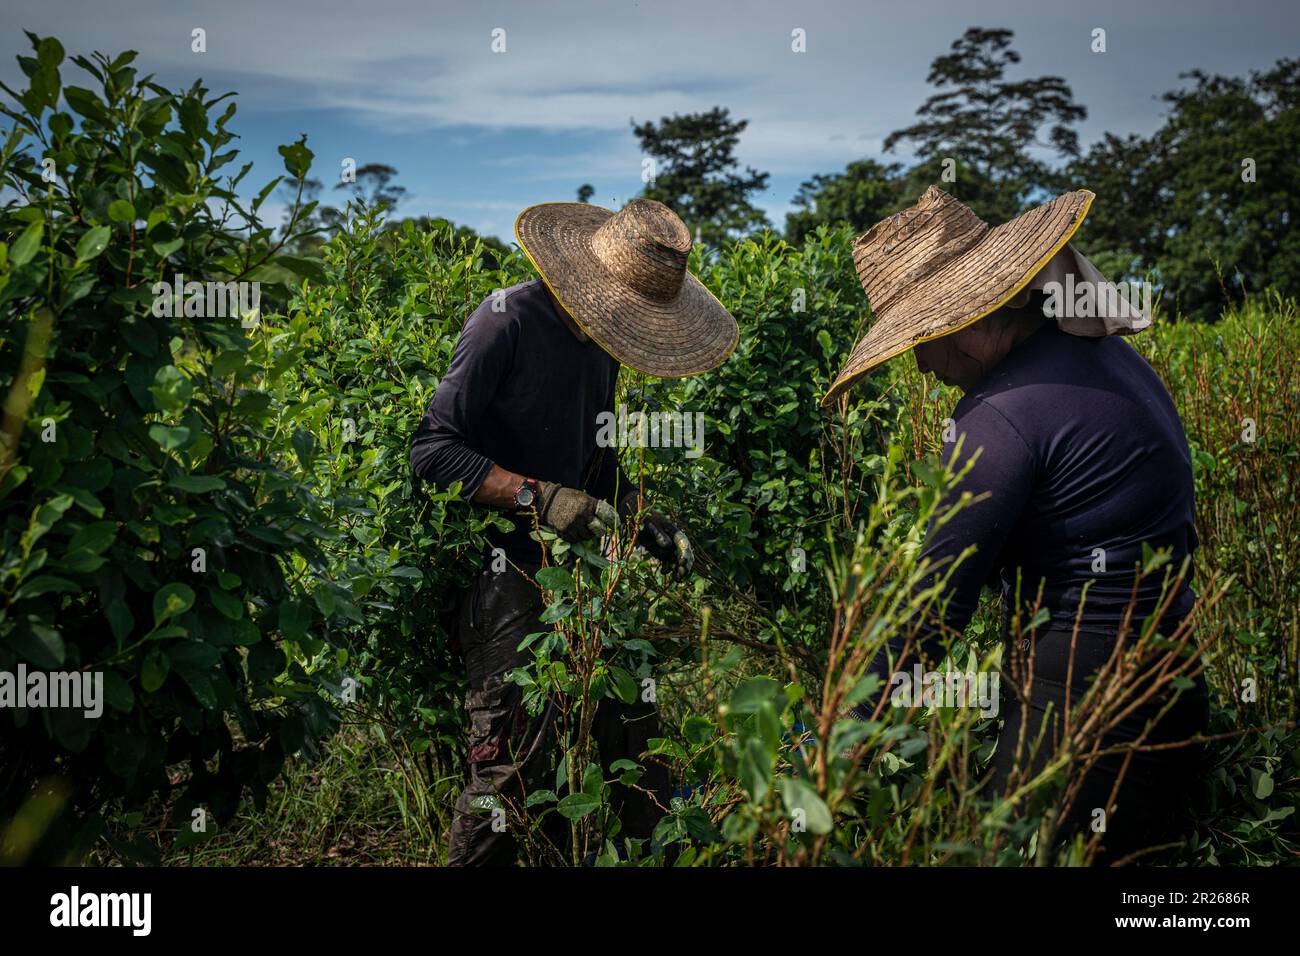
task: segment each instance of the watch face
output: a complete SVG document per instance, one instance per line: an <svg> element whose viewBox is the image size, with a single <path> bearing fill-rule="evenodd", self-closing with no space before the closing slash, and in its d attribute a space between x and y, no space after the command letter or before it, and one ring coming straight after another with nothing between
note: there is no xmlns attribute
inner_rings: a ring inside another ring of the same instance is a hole
<svg viewBox="0 0 1300 956"><path fill-rule="evenodd" d="M534 499L534 492L530 485L524 483L517 491L515 497L515 502L519 507L526 508L532 506Z"/></svg>

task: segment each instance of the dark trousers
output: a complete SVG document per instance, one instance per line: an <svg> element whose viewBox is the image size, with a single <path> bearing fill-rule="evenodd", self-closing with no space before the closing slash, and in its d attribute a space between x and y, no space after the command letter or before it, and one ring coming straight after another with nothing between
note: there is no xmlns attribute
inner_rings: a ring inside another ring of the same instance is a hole
<svg viewBox="0 0 1300 956"><path fill-rule="evenodd" d="M1057 837L1064 840L1079 832L1090 839L1096 820L1105 823L1095 864L1109 864L1144 848L1177 841L1190 825L1188 813L1201 778L1205 746L1198 744L1160 751L1137 752L1104 757L1086 775ZM1058 743L1067 697L1076 705L1089 686L1085 680L1109 659L1114 639L1080 633L1075 646L1073 675L1069 674L1071 634L1067 631L1050 631L1034 639L1034 671L1028 707L1004 688L1001 706L1005 722L999 736L990 791L1002 795L1012 771L1022 725L1027 723L1019 783L1023 784L1047 764ZM1183 691L1162 719L1143 738L1143 744L1174 743L1208 731L1208 691L1203 677L1197 677L1194 688ZM1161 702L1153 701L1124 720L1105 738L1104 747L1137 740L1149 722L1159 713ZM1047 729L1037 753L1030 759L1030 751L1045 720ZM1111 792L1122 771L1124 775L1112 806Z"/></svg>
<svg viewBox="0 0 1300 956"><path fill-rule="evenodd" d="M458 799L449 838L448 865L509 865L515 861L517 847L515 830L522 825L526 794L553 788L547 771L553 766L556 712L549 703L539 716L528 715L523 704L523 689L503 679L510 671L531 661L531 651L517 649L527 635L549 628L537 620L545 607L532 576L535 568L497 572L485 569L460 599L456 627L469 683L465 704L470 724L469 781ZM667 770L658 761L641 759L651 738L660 736L657 709L653 703L626 704L610 697L599 701L591 730L605 770L621 757L635 760L645 768L637 789L612 784L612 807L622 823L621 834L648 840L662 813L649 791L666 807L669 785Z"/></svg>

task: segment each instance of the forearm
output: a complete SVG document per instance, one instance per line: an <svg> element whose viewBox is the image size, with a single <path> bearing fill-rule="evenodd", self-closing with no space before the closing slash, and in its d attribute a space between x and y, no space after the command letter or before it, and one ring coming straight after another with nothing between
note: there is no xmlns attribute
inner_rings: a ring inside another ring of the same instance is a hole
<svg viewBox="0 0 1300 956"><path fill-rule="evenodd" d="M506 508L513 508L516 493L525 477L493 464L471 500L477 503L491 507Z"/></svg>

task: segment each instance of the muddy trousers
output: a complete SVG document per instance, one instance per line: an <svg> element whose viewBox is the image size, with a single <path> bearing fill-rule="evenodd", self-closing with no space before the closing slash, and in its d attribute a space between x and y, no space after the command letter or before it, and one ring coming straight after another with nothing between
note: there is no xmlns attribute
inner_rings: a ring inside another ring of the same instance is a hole
<svg viewBox="0 0 1300 956"><path fill-rule="evenodd" d="M510 569L500 572L484 570L461 597L457 613L456 630L469 682L465 702L470 726L469 781L457 801L449 838L447 865L509 865L515 861L517 849L515 831L525 825L522 819L528 793L553 789L554 781L548 771L554 764L556 710L548 705L539 716L528 715L523 704L523 688L505 681L506 674L531 660L531 651L516 649L527 635L550 628L537 620L545 607L532 576L536 568ZM599 703L593 722L593 736L608 780L610 764L623 757L639 762L646 770L635 788L612 785L612 807L622 823L621 835L649 840L668 800L670 787L667 769L652 759L641 759L650 739L661 736L657 711L653 703L624 704L608 697Z"/></svg>
<svg viewBox="0 0 1300 956"><path fill-rule="evenodd" d="M1134 752L1126 763L1124 754L1102 757L1085 777L1056 837L1065 840L1078 833L1089 839L1100 829L1100 849L1092 862L1105 866L1146 848L1177 841L1187 831L1205 756L1202 744L1164 750ZM1039 773L1051 759L1067 700L1076 705L1086 689L1086 676L1097 671L1110 655L1112 640L1080 637L1074 651L1074 674L1069 672L1071 634L1067 631L1051 631L1035 638L1033 682L1027 704L1004 692L1001 711L1006 720L1000 733L989 788L990 795L1005 793L1012 778L1023 783L1025 768ZM1183 692L1158 722L1159 702L1144 706L1121 722L1104 740L1107 747L1137 740L1151 721L1155 724L1143 739L1147 744L1166 744L1187 740L1208 730L1208 693L1203 676L1195 678L1193 687ZM1030 755L1031 742L1040 730L1044 731L1043 746ZM1018 759L1016 753L1023 726L1026 744Z"/></svg>

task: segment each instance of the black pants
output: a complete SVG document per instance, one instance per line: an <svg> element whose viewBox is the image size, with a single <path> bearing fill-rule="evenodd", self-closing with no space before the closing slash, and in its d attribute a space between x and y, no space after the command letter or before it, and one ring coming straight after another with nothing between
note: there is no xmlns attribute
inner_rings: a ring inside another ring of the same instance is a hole
<svg viewBox="0 0 1300 956"><path fill-rule="evenodd" d="M1189 827L1188 811L1202 774L1204 747L1198 744L1160 751L1137 752L1103 757L1086 776L1057 837L1064 840L1079 832L1091 838L1096 820L1105 823L1095 864L1110 863L1145 848L1176 841ZM1114 639L1080 633L1075 646L1073 675L1069 675L1071 634L1067 631L1051 631L1034 637L1034 668L1028 708L1004 686L1001 705L1005 722L999 736L990 793L1003 794L1016 761L1016 749L1022 726L1027 722L1019 783L1023 783L1046 766L1059 741L1067 696L1075 705L1088 689L1087 678L1105 664L1111 653ZM1174 743L1209 730L1208 693L1203 677L1197 677L1194 688L1183 691L1165 715L1143 739L1143 744ZM1162 702L1154 701L1120 723L1104 740L1105 747L1136 740L1159 711ZM1046 719L1047 731L1038 752L1030 759L1029 751ZM1124 774L1116 799L1111 803L1111 791L1122 769ZM1013 678L1021 666L1008 654Z"/></svg>
<svg viewBox="0 0 1300 956"><path fill-rule="evenodd" d="M522 688L503 679L508 672L529 662L532 652L516 650L525 636L548 628L537 620L545 607L529 567L521 573L513 568L497 573L486 569L460 598L456 629L470 684L464 701L470 722L469 781L459 797L449 837L448 865L508 865L515 861L517 846L514 830L522 825L526 795L553 787L547 771L553 766L556 711L550 705L536 718L525 713ZM609 697L599 702L591 730L605 770L620 757L638 761L645 769L636 789L616 784L611 787L613 808L622 824L621 834L648 840L662 813L649 791L666 807L669 790L668 770L656 761L641 759L650 739L661 735L654 703L625 704Z"/></svg>

